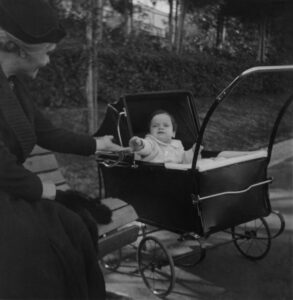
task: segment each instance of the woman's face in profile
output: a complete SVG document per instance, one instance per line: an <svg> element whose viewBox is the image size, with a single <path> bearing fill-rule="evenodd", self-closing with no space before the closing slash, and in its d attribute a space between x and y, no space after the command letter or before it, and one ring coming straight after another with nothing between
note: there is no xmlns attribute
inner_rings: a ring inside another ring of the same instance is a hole
<svg viewBox="0 0 293 300"><path fill-rule="evenodd" d="M19 61L18 66L17 73L25 75L31 78L35 78L37 76L39 69L46 66L50 61L50 53L56 48L56 44L42 44L44 45L40 45L39 49L30 51L31 50L23 50L24 55L23 55Z"/></svg>

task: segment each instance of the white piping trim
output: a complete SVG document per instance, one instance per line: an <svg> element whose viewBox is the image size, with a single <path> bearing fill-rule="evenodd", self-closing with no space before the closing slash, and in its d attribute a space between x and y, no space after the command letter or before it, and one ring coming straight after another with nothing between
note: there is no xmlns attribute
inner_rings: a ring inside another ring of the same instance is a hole
<svg viewBox="0 0 293 300"><path fill-rule="evenodd" d="M125 111L121 112L120 112L118 116L117 126L117 130L119 141L121 146L123 145L122 142L122 140L120 128L120 123L121 117L122 115L126 115Z"/></svg>
<svg viewBox="0 0 293 300"><path fill-rule="evenodd" d="M267 184L272 182L272 179L268 179L268 180L256 183L251 185L245 189L237 191L230 191L214 194L202 197L198 196L198 200L201 201L207 199L224 195L231 194L239 194L244 193L255 187L262 185Z"/></svg>

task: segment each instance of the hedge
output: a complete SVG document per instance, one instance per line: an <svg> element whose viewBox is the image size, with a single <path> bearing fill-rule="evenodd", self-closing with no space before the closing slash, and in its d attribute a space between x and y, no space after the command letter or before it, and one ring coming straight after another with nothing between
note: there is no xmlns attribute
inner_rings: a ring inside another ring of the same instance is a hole
<svg viewBox="0 0 293 300"><path fill-rule="evenodd" d="M191 91L196 96L215 96L237 75L248 68L257 65L253 59L234 59L201 53L190 55L180 56L163 49L156 51L152 50L148 52L127 45L118 47L105 47L100 49L98 58L99 66L98 99L104 102L112 102L117 100L124 94L160 90L186 89ZM85 89L87 69L88 54L86 50L81 48L60 49L52 55L51 64L40 72L38 78L34 83L30 82L31 88L37 102L42 106L61 107L86 107ZM291 82L288 78L277 75L271 75L265 77L255 77L245 81L236 92L243 94L250 92L284 92Z"/></svg>

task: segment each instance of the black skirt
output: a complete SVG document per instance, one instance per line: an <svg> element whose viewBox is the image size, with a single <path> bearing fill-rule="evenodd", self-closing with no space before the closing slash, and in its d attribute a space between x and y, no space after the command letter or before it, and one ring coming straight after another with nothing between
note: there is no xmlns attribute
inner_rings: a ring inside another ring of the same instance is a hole
<svg viewBox="0 0 293 300"><path fill-rule="evenodd" d="M53 201L47 200L42 200L34 203L30 203L21 199L13 200L6 194L0 192L0 298L13 298L22 299L26 298L43 299L105 299L105 285L102 273L99 268L96 253L88 231L78 215Z"/></svg>

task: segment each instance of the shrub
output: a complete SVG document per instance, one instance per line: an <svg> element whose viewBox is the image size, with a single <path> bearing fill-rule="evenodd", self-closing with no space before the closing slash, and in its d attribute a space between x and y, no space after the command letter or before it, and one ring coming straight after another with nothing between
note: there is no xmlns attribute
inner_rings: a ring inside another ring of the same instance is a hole
<svg viewBox="0 0 293 300"><path fill-rule="evenodd" d="M236 76L244 70L255 65L255 61L241 58L234 59L202 53L180 56L165 49L151 49L147 53L144 48L131 43L121 46L106 45L100 48L98 59L99 67L98 97L99 101L110 102L118 100L123 94L159 90L188 89L197 96L215 96ZM75 47L68 49L60 49L52 56L51 63L47 68L41 71L38 78L31 88L37 102L42 106L61 107L86 107L86 97L85 91L87 71L88 53L85 49ZM270 76L263 77L254 77L244 82L236 91L241 94L264 91L267 93L279 91L283 91L286 81L282 76ZM291 83L287 78L287 84Z"/></svg>

